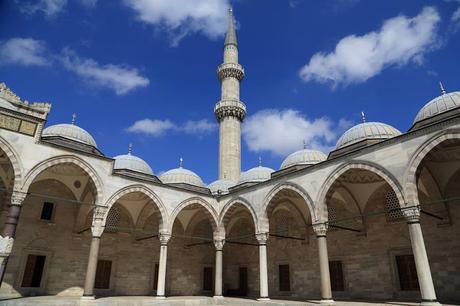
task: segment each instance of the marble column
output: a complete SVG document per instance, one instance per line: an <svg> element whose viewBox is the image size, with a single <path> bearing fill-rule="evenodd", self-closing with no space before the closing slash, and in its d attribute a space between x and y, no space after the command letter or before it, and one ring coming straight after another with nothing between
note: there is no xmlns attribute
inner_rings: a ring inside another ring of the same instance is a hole
<svg viewBox="0 0 460 306"><path fill-rule="evenodd" d="M159 264L158 277L157 294L157 298L162 299L166 298L165 297L166 273L167 263L167 245L172 235L164 233L160 233L159 235L160 245L160 253Z"/></svg>
<svg viewBox="0 0 460 306"><path fill-rule="evenodd" d="M431 274L429 263L421 227L420 222L420 207L415 206L401 210L406 218L408 225L412 249L414 257L420 290L422 300L420 305L440 305L437 301L437 299Z"/></svg>
<svg viewBox="0 0 460 306"><path fill-rule="evenodd" d="M225 242L225 240L221 239L217 240L215 238L214 243L216 249L215 270L215 282L214 297L217 298L222 298L223 296L222 280L223 274L223 249Z"/></svg>
<svg viewBox="0 0 460 306"><path fill-rule="evenodd" d="M13 247L15 234L16 233L17 225L21 210L23 202L27 194L22 192L16 191L12 193L8 210L8 213L2 233L0 237L0 284L1 286L6 269L7 263Z"/></svg>
<svg viewBox="0 0 460 306"><path fill-rule="evenodd" d="M83 298L94 299L94 287L98 260L100 243L101 237L103 233L105 227L103 225L103 220L95 220L91 229L92 231L92 237L89 254L86 274L84 288Z"/></svg>
<svg viewBox="0 0 460 306"><path fill-rule="evenodd" d="M259 244L259 266L260 280L259 278L260 284L260 296L257 300L269 300L268 287L268 277L267 254L267 242L269 235L268 233L260 233L255 235L257 239Z"/></svg>
<svg viewBox="0 0 460 306"><path fill-rule="evenodd" d="M326 223L319 223L313 225L313 229L316 234L317 238L318 247L319 265L320 271L321 293L321 304L330 304L334 303L332 296L330 277L329 264L327 245L327 237L326 235L328 227Z"/></svg>

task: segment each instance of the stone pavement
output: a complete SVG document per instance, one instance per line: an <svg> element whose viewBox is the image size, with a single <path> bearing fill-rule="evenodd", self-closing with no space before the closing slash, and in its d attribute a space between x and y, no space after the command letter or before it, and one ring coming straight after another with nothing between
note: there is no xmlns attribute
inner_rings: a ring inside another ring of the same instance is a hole
<svg viewBox="0 0 460 306"><path fill-rule="evenodd" d="M304 306L321 305L318 300L300 301L277 300L263 301L258 301L250 299L232 298L226 298L216 299L209 297L169 297L165 299L159 299L149 296L124 296L100 298L93 300L83 300L77 297L40 296L41 297L34 297L20 298L0 301L0 306L94 306L148 306L152 305L171 306L187 306L210 305L253 306ZM334 306L378 306L383 305L387 306L391 305L400 306L414 306L419 304L415 302L381 301L335 301ZM460 304L442 304L445 306L460 305Z"/></svg>

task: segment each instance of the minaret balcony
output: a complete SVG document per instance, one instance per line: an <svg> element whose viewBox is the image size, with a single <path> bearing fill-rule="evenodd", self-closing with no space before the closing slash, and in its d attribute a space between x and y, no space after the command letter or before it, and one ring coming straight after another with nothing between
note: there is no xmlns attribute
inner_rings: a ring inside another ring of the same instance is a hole
<svg viewBox="0 0 460 306"><path fill-rule="evenodd" d="M217 70L218 78L221 82L224 78L232 77L236 78L240 81L243 79L245 74L244 69L240 64L234 63L226 63L219 65Z"/></svg>
<svg viewBox="0 0 460 306"><path fill-rule="evenodd" d="M222 100L218 102L215 106L214 110L217 120L220 122L223 118L228 117L234 117L238 118L241 122L243 120L246 114L246 106L242 101L230 99L228 100Z"/></svg>

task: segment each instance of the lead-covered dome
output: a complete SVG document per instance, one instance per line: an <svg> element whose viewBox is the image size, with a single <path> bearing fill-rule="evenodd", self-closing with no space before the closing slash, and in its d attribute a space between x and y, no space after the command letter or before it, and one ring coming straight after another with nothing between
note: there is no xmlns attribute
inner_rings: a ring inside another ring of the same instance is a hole
<svg viewBox="0 0 460 306"><path fill-rule="evenodd" d="M217 180L208 185L209 190L210 188L211 193L215 195L220 194L224 194L228 193L229 189L230 188L236 185L235 182L229 180L223 179L219 179L221 180Z"/></svg>
<svg viewBox="0 0 460 306"><path fill-rule="evenodd" d="M179 167L168 171L160 175L159 179L166 184L187 184L196 186L201 187L205 187L205 185L200 177L192 171L181 167Z"/></svg>
<svg viewBox="0 0 460 306"><path fill-rule="evenodd" d="M327 156L323 152L316 150L307 149L303 149L295 152L289 155L282 163L280 169L284 169L296 165L312 165L326 160Z"/></svg>
<svg viewBox="0 0 460 306"><path fill-rule="evenodd" d="M336 146L336 150L358 142L368 139L388 139L397 136L401 134L401 132L395 128L387 124L378 122L366 122L357 125L351 128L344 133L338 140Z"/></svg>
<svg viewBox="0 0 460 306"><path fill-rule="evenodd" d="M85 144L93 147L97 149L97 145L94 139L88 132L74 124L56 124L58 125L53 125L44 129L41 137L61 137Z"/></svg>
<svg viewBox="0 0 460 306"><path fill-rule="evenodd" d="M142 159L129 153L128 154L122 155L121 155L114 157L115 160L113 168L115 170L128 170L137 172L145 174L152 175L154 174L152 168Z"/></svg>
<svg viewBox="0 0 460 306"><path fill-rule="evenodd" d="M261 182L271 179L271 173L275 172L274 171L273 169L267 167L259 166L254 168L253 168L241 173L239 183L254 182Z"/></svg>
<svg viewBox="0 0 460 306"><path fill-rule="evenodd" d="M414 124L423 120L427 119L456 108L460 106L460 92L456 91L458 92L445 93L435 98L426 104L418 113L414 121Z"/></svg>

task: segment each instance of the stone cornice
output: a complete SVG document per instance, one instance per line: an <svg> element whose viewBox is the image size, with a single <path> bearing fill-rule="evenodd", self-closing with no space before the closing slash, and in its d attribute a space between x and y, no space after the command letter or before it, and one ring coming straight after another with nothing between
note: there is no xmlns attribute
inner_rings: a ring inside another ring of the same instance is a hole
<svg viewBox="0 0 460 306"><path fill-rule="evenodd" d="M217 103L214 110L216 117L216 118L219 122L221 121L226 117L234 117L241 121L243 121L245 117L246 113L246 107L244 103L238 100L221 100L221 101Z"/></svg>

